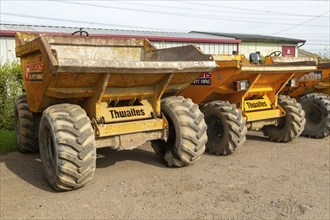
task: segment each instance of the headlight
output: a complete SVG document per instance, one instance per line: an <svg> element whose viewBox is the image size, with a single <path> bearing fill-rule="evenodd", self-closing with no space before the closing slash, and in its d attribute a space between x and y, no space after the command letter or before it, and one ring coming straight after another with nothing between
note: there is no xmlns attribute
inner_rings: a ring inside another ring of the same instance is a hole
<svg viewBox="0 0 330 220"><path fill-rule="evenodd" d="M297 84L298 78L292 78L288 81L287 85L291 87L297 87Z"/></svg>
<svg viewBox="0 0 330 220"><path fill-rule="evenodd" d="M248 90L248 89L250 85L250 84L248 80L243 80L241 81L237 81L233 82L233 90L235 91L239 91Z"/></svg>

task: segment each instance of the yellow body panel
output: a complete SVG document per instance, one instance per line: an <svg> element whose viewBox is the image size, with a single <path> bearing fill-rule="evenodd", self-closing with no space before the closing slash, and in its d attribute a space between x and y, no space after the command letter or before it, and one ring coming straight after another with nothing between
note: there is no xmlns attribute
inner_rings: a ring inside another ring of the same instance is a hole
<svg viewBox="0 0 330 220"><path fill-rule="evenodd" d="M97 125L96 129L96 133L98 137L114 136L118 135L136 133L140 132L158 130L162 130L162 131L168 128L168 124L165 118L163 117L164 118L150 119L146 120L134 121L120 123L116 123L100 125L94 124Z"/></svg>
<svg viewBox="0 0 330 220"><path fill-rule="evenodd" d="M284 116L285 112L278 104L278 95L292 77L299 77L311 71L316 70L316 65L308 62L273 64L275 63L263 64L250 64L248 60L242 55L237 55L233 56L227 55L212 55L218 64L218 68L210 74L208 84L202 85L191 85L184 90L180 94L191 99L198 104L203 105L209 102L217 100L224 100L236 105L237 108L241 109L248 122L276 118ZM234 91L233 86L233 82L244 80L249 81L250 87L244 91ZM204 74L203 77L208 76ZM200 79L198 82L202 82Z"/></svg>
<svg viewBox="0 0 330 220"><path fill-rule="evenodd" d="M268 119L277 118L281 117L285 115L285 112L280 109L271 109L269 110L265 110L250 112L244 112L243 114L247 121L249 122L254 121L258 121Z"/></svg>

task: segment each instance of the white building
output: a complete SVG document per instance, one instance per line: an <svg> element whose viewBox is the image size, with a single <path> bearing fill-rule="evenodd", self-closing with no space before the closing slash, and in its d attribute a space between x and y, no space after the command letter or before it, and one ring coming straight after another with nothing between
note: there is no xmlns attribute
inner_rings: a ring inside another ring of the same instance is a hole
<svg viewBox="0 0 330 220"><path fill-rule="evenodd" d="M185 33L171 32L140 31L128 30L103 29L99 28L83 28L83 30L88 32L90 36L115 37L124 37L145 38L150 40L157 48L166 48L191 44L198 46L205 54L227 54L240 53L248 57L250 53L258 51L264 56L269 54L274 51L281 51L283 55L290 56L297 56L298 43L305 43L305 40L294 39L259 35L235 34L222 33L196 32ZM79 27L70 27L31 25L9 24L0 24L0 63L1 63L15 59L15 32L25 32L37 34L59 34L70 35L74 32L79 30Z"/></svg>
<svg viewBox="0 0 330 220"><path fill-rule="evenodd" d="M251 34L243 34L229 33L207 32L190 32L193 33L204 33L209 34L215 36L229 37L241 40L241 42L239 45L239 53L244 54L247 58L250 53L259 51L262 56L266 56L275 51L280 51L282 56L286 56L297 57L298 55L298 47L304 45L306 41L305 40L288 38L263 35Z"/></svg>

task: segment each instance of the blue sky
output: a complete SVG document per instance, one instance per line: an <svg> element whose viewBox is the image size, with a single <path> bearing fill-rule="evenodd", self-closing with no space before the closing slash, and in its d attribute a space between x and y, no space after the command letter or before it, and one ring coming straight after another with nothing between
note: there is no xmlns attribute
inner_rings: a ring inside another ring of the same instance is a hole
<svg viewBox="0 0 330 220"><path fill-rule="evenodd" d="M133 29L183 32L196 31L204 31L238 33L261 34L294 38L307 40L306 45L302 48L310 51L330 55L329 18L329 12L330 4L329 0L323 1L196 1L99 1L27 1L1 0L1 15L0 19L2 23L14 23L67 26L112 28L117 29Z"/></svg>

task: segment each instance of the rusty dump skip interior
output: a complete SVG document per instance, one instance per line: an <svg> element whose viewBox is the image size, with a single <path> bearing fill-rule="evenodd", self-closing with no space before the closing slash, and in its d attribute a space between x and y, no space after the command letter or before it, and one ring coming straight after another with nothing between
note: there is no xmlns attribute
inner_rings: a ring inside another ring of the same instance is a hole
<svg viewBox="0 0 330 220"><path fill-rule="evenodd" d="M188 85L203 72L210 72L217 66L211 56L203 54L193 45L167 49L156 49L148 40L127 38L74 37L70 36L45 36L17 33L16 38L16 55L21 59L21 69L24 81L24 88L27 94L30 109L34 112L41 112L50 105L66 102L78 104L84 107L91 118L97 118L97 103L105 102L114 106L124 101L131 104L138 100L149 100L155 112L160 115L159 99L165 93L176 94Z"/></svg>

